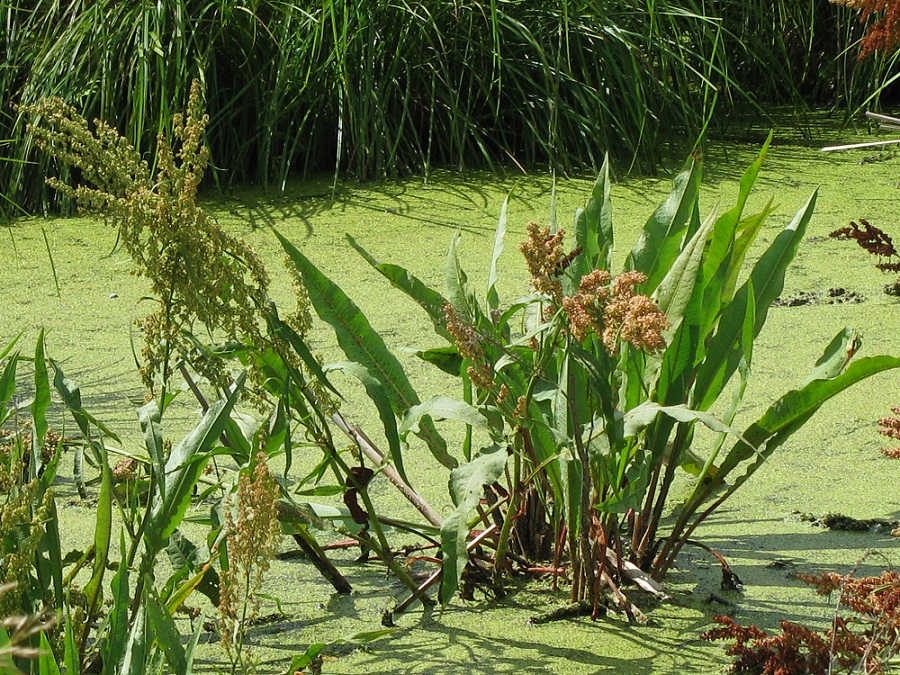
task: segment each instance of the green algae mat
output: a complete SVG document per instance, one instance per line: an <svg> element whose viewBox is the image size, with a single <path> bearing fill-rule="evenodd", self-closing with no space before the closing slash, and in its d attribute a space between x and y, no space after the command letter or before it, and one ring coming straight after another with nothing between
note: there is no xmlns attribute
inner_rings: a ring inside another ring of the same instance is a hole
<svg viewBox="0 0 900 675"><path fill-rule="evenodd" d="M685 545L664 578L665 599L628 590L646 620L637 624L615 609L593 621L583 615L536 622L571 599L567 582L554 589L550 575L523 575L503 599L481 593L423 610L419 604L394 618L395 631L381 636L383 614L409 593L376 562L358 562L359 548L337 548L327 554L355 590L340 596L304 558L292 555L296 542L285 536L265 578L259 619L246 630L260 672L285 672L293 658L315 644L327 644L320 665L324 673L510 672L609 673L714 673L729 663L722 646L699 639L718 613L774 631L782 619L824 627L836 611L833 604L796 579L796 574L830 572L876 574L897 562L890 523L899 518L895 485L900 465L882 456L876 421L890 414L900 375L887 371L830 400L692 535L703 546ZM570 216L591 197L595 176L553 181L538 175L501 179L491 175L435 173L426 181L341 186L333 193L329 182L296 183L276 195L244 190L211 197L206 206L226 231L252 244L273 274L268 291L277 303L289 301L292 280L280 264L284 251L270 230L272 225L355 302L400 361L421 398L457 394L457 381L420 361L413 353L435 346L429 318L362 260L346 238L347 234L374 259L399 265L433 288L443 289L448 247L458 232L457 252L475 288L487 287L498 220L506 198L506 247L496 260L498 296L510 300L529 293L529 273L517 248L529 222L547 223L552 203L560 226L569 230ZM818 200L779 295L754 346L752 374L733 425L742 429L785 391L800 385L836 332L847 325L860 334L860 355L900 354L896 340L900 307L882 288L894 279L878 272L862 249L828 234L862 218L894 235L900 157L884 150L822 154L817 143L779 142L777 132L745 210L752 214L773 204L751 259L776 239L816 188ZM133 355L141 346L133 321L147 313L149 289L116 242L116 232L93 219L18 220L7 228L6 264L0 274L8 293L0 314L4 344L24 330L20 344L31 345L43 328L48 353L81 388L84 407L119 436L125 453L139 453L144 446L136 411L145 398ZM618 249L612 266L619 269L648 216L669 195L675 173L647 180L617 179L613 168L610 192ZM704 160L700 215L729 208L738 193L741 174L758 155L761 144L713 144ZM59 514L64 549L86 549L94 538L96 486L88 484L88 499L79 498L65 452L54 490L65 500ZM413 448L403 461L411 484L445 518L455 510L447 487L448 473L423 449ZM194 670L220 672L230 667L212 625L214 610L203 596L186 603L201 614L177 619L183 636L199 627ZM337 373L346 418L368 430L380 426L361 383ZM179 439L200 421L201 408L184 392L165 413L166 432ZM416 515L383 476L376 477L369 488L380 512ZM308 342L325 363L344 359L327 326L315 325ZM823 527L820 519L832 513L887 522L854 532ZM722 569L708 548L724 556L743 588L722 588ZM688 476L672 484L673 505L690 494L692 482ZM313 468L297 457L290 475L301 476ZM203 540L201 524L186 524L184 532ZM51 425L62 425L62 411L50 406ZM209 507L195 506L187 518L203 519ZM663 515L663 528L677 521L678 509ZM411 563L410 572L425 574L426 562ZM393 533L395 547L406 544L403 533ZM28 382L21 383L22 405L27 403ZM324 534L322 543L341 539Z"/></svg>

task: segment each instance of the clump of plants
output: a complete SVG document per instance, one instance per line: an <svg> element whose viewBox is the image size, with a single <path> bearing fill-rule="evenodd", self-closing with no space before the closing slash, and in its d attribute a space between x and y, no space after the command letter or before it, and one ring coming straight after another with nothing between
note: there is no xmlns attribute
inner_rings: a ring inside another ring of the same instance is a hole
<svg viewBox="0 0 900 675"><path fill-rule="evenodd" d="M162 384L163 396L177 363L186 363L222 390L230 378L216 352L202 348L193 334L201 329L219 341L242 340L260 345L265 341L258 316L267 303L268 275L253 249L222 230L197 202L197 193L210 157L203 140L208 118L204 113L199 84L195 80L185 115L177 114L173 121L174 149L166 135L159 135L154 170L116 130L97 119L93 130L72 106L57 98L48 98L27 110L41 121L31 126L36 145L62 162L79 170L82 183L74 187L53 176L46 180L51 187L72 199L82 211L102 216L117 232L119 242L132 259L134 273L148 280L157 309L137 322L145 338L139 370L150 391Z"/></svg>
<svg viewBox="0 0 900 675"><path fill-rule="evenodd" d="M877 576L864 577L826 573L818 575L798 574L796 578L814 587L820 595L829 596L838 593L838 607L849 610L851 614L835 615L830 628L820 631L815 631L803 625L782 621L780 633L773 635L753 625L743 626L727 616L716 616L715 620L720 626L705 632L701 639L713 641L727 640L733 642L727 653L735 658L730 672L740 673L784 675L817 675L821 673L884 673L900 649L900 574L891 569Z"/></svg>
<svg viewBox="0 0 900 675"><path fill-rule="evenodd" d="M374 521L376 512L331 434L332 420L343 421L331 401L338 396L306 343L303 287L298 287L298 310L284 320L266 294L267 274L252 249L220 229L197 203L197 192L208 158L202 142L206 123L199 86L195 83L185 115L175 117L175 147L161 137L157 160L152 170L112 128L98 121L93 127L60 100L48 100L33 108L35 136L46 151L75 168L85 184L73 186L51 179L51 185L71 196L85 212L104 217L117 228L121 244L135 261L135 272L148 279L158 310L139 322L144 338L142 373L150 391L147 403L137 410L145 447L135 451L123 450L120 440L82 408L80 390L44 352L41 335L33 359L35 396L27 419L11 418L19 353L7 347L0 390L1 420L13 429L3 440L15 450L5 471L15 485L3 496L3 526L27 536L3 537L3 564L17 563L16 613L24 615L48 606L67 617L52 638L53 658L73 674L95 668L120 672L189 672L202 620L197 621L192 639L182 646L174 618L193 593L204 596L218 610L233 671L253 670L245 632L258 608L260 584L283 527L339 593L349 593L351 586L325 556L309 529L329 526L309 504L302 508L266 468L266 457L284 455L288 471L295 447L323 451L309 482L319 481L329 468L338 478L337 493L356 489ZM52 488L61 447L41 453L51 435L45 418L53 391L70 412L81 436L74 440L76 484L85 495L89 467L99 473L94 542L90 551L66 553L61 549ZM171 380L181 376L206 413L197 427L177 444L163 434L164 415L177 390ZM193 543L180 528L214 455L233 459L199 495L212 500L206 542ZM417 597L417 584L391 554L378 520L369 527L347 531L386 563ZM231 414L248 391L263 420ZM157 558L167 554L175 571L166 578L158 578ZM118 512L121 559L113 561L114 513ZM65 577L63 560L79 560Z"/></svg>
<svg viewBox="0 0 900 675"><path fill-rule="evenodd" d="M27 499L36 544L22 549L34 602L74 608L61 636L72 664L137 673L164 667L187 673L199 629L183 647L172 616L196 592L216 606L234 671L253 669L242 631L254 614L276 521L338 592L350 592L350 584L328 560L310 528L329 526L378 558L408 593L383 619L386 625L415 601L430 604L429 590L438 583L444 604L475 587L500 596L514 573L549 568L557 584L568 571L573 602L593 617L616 609L634 621L643 618L625 591L632 584L661 595L664 577L697 527L832 396L878 372L900 366L900 359L886 356L854 358L859 338L850 328L839 331L805 379L739 432L735 424L752 365L753 347L813 213L815 193L751 266L744 263L772 208L748 215L743 210L768 148L745 172L735 206L701 220L699 206L702 161L693 155L677 178L669 198L651 215L620 271L611 269L614 235L607 160L585 208L576 213L567 246L564 227L530 224L520 248L532 282L525 296L505 304L498 293L498 263L506 235L507 203L501 211L484 294L473 289L458 257L458 234L450 243L445 294L430 288L399 266L379 263L352 239L362 258L423 308L442 343L418 356L460 379L462 395L421 398L398 360L352 300L279 232L275 232L300 286L300 317L285 321L265 293L266 275L252 251L220 230L195 202L206 160L199 86L193 87L186 117L176 119L177 151L163 141L154 171L109 126L88 124L58 100L37 106L35 134L49 153L78 168L92 187L58 186L89 212L109 218L155 294L159 309L143 322L145 379L155 394L138 412L145 446L133 458L146 488L140 500L116 488L110 444L119 441L81 408L79 391L37 345L32 449L43 447L51 382L81 431L80 451L100 474L93 554L79 563L91 576L82 589L48 569L63 568L52 516L34 520L34 512L52 508L53 462L33 456L28 480L39 480ZM408 447L418 439L446 472L453 509L442 517L416 493L407 473ZM383 445L342 417L329 374L335 370L358 378L377 412ZM223 454L235 462L204 495L216 498L205 543L193 543L179 530L207 463ZM162 423L177 374L184 378L206 411L198 427L175 445L164 436ZM388 477L423 516L417 523L381 515L367 487L377 471ZM306 340L308 307L331 326L347 361L323 366L313 355ZM299 451L310 453L311 474L290 492L264 469L269 458L283 455L286 475ZM401 558L412 550L434 547L433 569L422 583L414 579ZM329 522L299 492L341 496L344 505ZM689 492L672 519L672 487L679 470L693 476ZM109 580L114 509L120 513L121 561ZM234 413L244 391L252 387L259 421ZM176 569L168 579L158 579L155 559L165 551ZM388 528L418 537L421 546L398 548ZM462 442L454 448L441 433L446 424L462 425ZM700 443L697 424L712 430L711 442ZM334 431L350 436L350 449L339 446ZM318 645L295 662L318 659ZM108 581L112 604L104 611Z"/></svg>
<svg viewBox="0 0 900 675"><path fill-rule="evenodd" d="M489 562L496 594L513 568L526 567L530 557L552 555L554 570L567 561L572 571L572 599L596 618L610 601L633 620L641 617L622 589L632 582L653 593L697 527L749 478L828 398L874 373L900 364L896 357L846 358L858 348L858 337L850 328L838 332L806 379L773 403L762 417L739 431L733 426L751 370L754 344L813 213L815 193L745 274L746 256L772 209L746 216L743 209L763 161L766 149L744 175L736 205L721 214L701 219L698 204L702 162L693 156L677 179L670 197L651 215L619 274L611 270L614 235L607 163L586 206L574 215L572 248L566 248L563 227L530 225L522 249L534 292L504 306L497 291L498 263L507 229L507 206L503 206L483 296L472 287L457 255L458 236L452 240L447 260L445 295L425 285L403 268L375 260L360 244L350 241L364 259L426 312L444 345L418 352L422 359L461 379L462 400L439 396L406 409L400 429L407 434L425 412L465 424L465 441L451 464L450 488L456 509L442 523L441 599L448 602L471 565L475 542L495 550ZM298 252L292 256L307 283L313 308L334 325L348 357L389 378L381 381L389 387L399 371L380 368L381 350L360 350L339 336L360 320L355 312L338 320L322 309L339 289ZM674 505L670 492L679 470L693 476L689 495L680 502L675 520L664 522ZM694 432L698 423L714 431L712 443L701 447Z"/></svg>

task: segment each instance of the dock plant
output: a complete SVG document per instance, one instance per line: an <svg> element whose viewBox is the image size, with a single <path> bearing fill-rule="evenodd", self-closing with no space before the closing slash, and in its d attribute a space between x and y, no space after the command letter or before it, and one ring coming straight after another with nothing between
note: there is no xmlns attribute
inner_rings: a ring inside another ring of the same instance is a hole
<svg viewBox="0 0 900 675"><path fill-rule="evenodd" d="M414 429L423 412L464 423L466 440L454 455L449 485L456 509L442 524L443 600L448 601L463 577L475 532L497 527L492 561L496 581L518 561L553 550L554 568L567 559L572 566L572 600L585 601L596 617L607 589L629 617L637 614L620 590L630 580L654 592L698 526L728 498L832 396L878 372L900 366L898 357L855 358L861 337L848 327L837 332L805 379L774 400L762 416L739 430L736 417L752 370L753 348L813 214L815 192L751 265L747 256L773 207L748 215L743 210L764 160L768 141L757 159L744 173L735 205L722 213L700 218L701 159L693 155L675 180L670 196L649 218L619 273L611 269L614 239L608 163L604 165L587 206L576 213L567 245L563 228L529 225L521 249L531 277L532 292L504 306L497 291L498 261L507 228L507 204L502 208L484 296L472 289L457 255L459 235L452 240L448 256L445 295L428 287L400 266L379 262L351 239L365 260L424 309L444 345L419 352L422 359L461 379L462 400L439 397L408 407L400 430ZM393 376L379 365L388 358L380 350L347 354L384 378ZM676 501L670 491L679 471L692 476L688 495ZM698 423L713 431L703 443L695 433ZM549 536L539 520L525 514L543 513L552 530ZM360 325L358 317L345 315L344 324ZM310 294L317 312L322 301Z"/></svg>
<svg viewBox="0 0 900 675"><path fill-rule="evenodd" d="M149 280L153 312L137 322L145 343L136 359L149 391L148 402L137 411L146 447L127 456L128 465L113 467L102 436L92 434L93 417L73 411L82 439L77 451L100 475L95 573L85 591L89 613L75 648L86 666L98 660L135 672L164 658L174 672L183 672L188 655L179 648L135 651L132 642L157 639L160 645L172 644L172 615L194 590L206 596L219 610L233 668L243 670L251 666L243 633L256 610L262 574L278 540L273 526L277 523L340 594L353 589L326 556L310 530L331 528L357 540L366 551L375 554L416 597L427 601L404 566L394 558L382 522L365 488L371 475L361 463L366 450L383 463L385 458L339 415L339 395L307 343L308 295L303 285L297 285L297 307L283 315L267 295L268 276L252 248L222 230L197 202L198 188L209 157L202 142L206 123L199 84L195 82L187 112L174 120L174 142L161 137L155 165L151 168L128 142L102 121L91 125L60 99L48 99L29 111L35 116L34 135L49 154L77 169L83 183L74 185L50 178L51 186L71 196L83 211L100 216L117 229L121 245L134 261L134 272ZM189 541L178 529L211 455L230 457L237 467L224 467L203 495L219 499L209 516L199 519L210 528L206 547ZM205 412L200 425L175 447L163 434L163 421L180 377ZM331 509L327 519L315 503L298 502L286 486L295 452L321 452L307 460L313 472L295 488L297 492L344 496L346 509ZM384 469L431 521L411 531L432 531L440 518L406 484L398 440L386 452L395 465ZM105 573L113 534L111 517L117 505L121 516L123 560L111 581ZM93 634L106 582L112 585L115 606L108 618L119 641ZM153 563L165 550L177 570L168 580L156 579ZM264 457L284 456L285 479L278 481L262 470ZM80 407L80 396L59 373L60 396L67 405ZM253 499L265 501L267 528L249 527L245 518L263 513ZM333 435L335 428L355 441L357 458L346 452ZM423 421L420 432L440 451L441 441ZM232 413L237 402L251 403L261 422L248 412ZM386 399L376 397L385 416L391 414ZM335 476L335 484L310 485L323 482L327 471ZM77 467L76 480L84 490L83 471ZM33 360L46 371L43 357Z"/></svg>

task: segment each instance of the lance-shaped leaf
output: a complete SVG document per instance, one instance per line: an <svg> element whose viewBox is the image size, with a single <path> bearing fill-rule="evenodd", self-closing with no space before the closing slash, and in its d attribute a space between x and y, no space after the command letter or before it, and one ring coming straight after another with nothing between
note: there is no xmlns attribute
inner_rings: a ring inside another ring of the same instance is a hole
<svg viewBox="0 0 900 675"><path fill-rule="evenodd" d="M442 566L441 602L447 604L455 594L464 569L468 561L467 539L469 532L469 517L481 498L484 486L493 484L502 476L507 460L506 449L498 445L492 445L481 450L470 462L452 470L449 484L451 496L457 508L442 522L441 531L443 561Z"/></svg>
<svg viewBox="0 0 900 675"><path fill-rule="evenodd" d="M450 345L447 346L417 351L415 355L422 360L435 366L446 373L457 377L461 377L463 372L464 359L459 353L457 347Z"/></svg>
<svg viewBox="0 0 900 675"><path fill-rule="evenodd" d="M33 476L37 476L39 471L43 464L41 452L45 435L48 428L46 413L50 403L50 390L49 377L44 352L44 332L41 328L36 344L33 366L35 391L31 406L34 436L31 448L32 455L29 468Z"/></svg>
<svg viewBox="0 0 900 675"><path fill-rule="evenodd" d="M652 293L660 282L679 253L682 239L690 223L696 204L701 174L700 162L691 159L675 180L673 189L666 201L657 209L645 225L642 233L628 257L625 268L639 271L645 274L648 278L643 287L643 292Z"/></svg>
<svg viewBox="0 0 900 675"><path fill-rule="evenodd" d="M624 413L624 436L627 438L636 436L641 431L652 424L661 413L680 423L700 422L711 430L718 433L727 433L735 436L739 439L744 440L739 432L714 415L705 411L693 410L685 405L661 406L651 401L646 402Z"/></svg>
<svg viewBox="0 0 900 675"><path fill-rule="evenodd" d="M697 502L701 501L721 485L724 477L745 461L754 459L743 474L728 488L726 496L731 494L753 474L765 460L814 414L826 401L851 386L883 371L900 367L900 357L877 356L863 358L852 362L844 371L832 378L811 380L799 389L789 391L770 407L762 417L745 430L742 436L743 440L736 443L722 462L715 480L709 482ZM841 358L840 352L836 352L835 358Z"/></svg>
<svg viewBox="0 0 900 675"><path fill-rule="evenodd" d="M433 418L455 420L484 431L490 431L490 423L477 408L461 400L438 395L411 408L404 417L399 428L400 433L404 438L409 432L416 433L423 419Z"/></svg>
<svg viewBox="0 0 900 675"><path fill-rule="evenodd" d="M181 636L170 613L161 604L155 593L150 593L147 604L147 615L148 625L163 653L172 673L187 673L187 661L184 649L181 644Z"/></svg>
<svg viewBox="0 0 900 675"><path fill-rule="evenodd" d="M733 300L725 309L717 331L711 341L704 361L698 371L697 382L693 395L693 406L699 409L707 409L717 398L743 358L750 365L751 361L747 347L759 333L765 323L770 306L783 290L787 267L794 258L812 215L818 192L814 191L808 200L791 222L776 238L756 263L748 280L735 295ZM753 312L753 326L749 339L744 322L749 319L751 307ZM739 319L742 325L738 330Z"/></svg>
<svg viewBox="0 0 900 675"><path fill-rule="evenodd" d="M60 670L53 653L52 647L45 631L41 631L40 636L40 653L38 661L38 672L42 675L60 675ZM14 670L11 672L17 672Z"/></svg>
<svg viewBox="0 0 900 675"><path fill-rule="evenodd" d="M582 276L595 269L609 270L614 238L612 219L612 206L610 196L609 157L606 153L602 166L592 190L592 194L585 207L576 211L574 224L575 248L581 250L567 271L567 280L571 287L567 288L567 292L574 290Z"/></svg>
<svg viewBox="0 0 900 675"><path fill-rule="evenodd" d="M90 614L89 619L93 620L100 607L102 596L104 574L106 570L110 548L112 525L112 506L113 498L112 473L108 465L107 449L101 444L100 468L101 472L101 483L95 512L94 559L92 576L83 589L86 597Z"/></svg>
<svg viewBox="0 0 900 675"><path fill-rule="evenodd" d="M108 665L110 672L119 664L124 653L127 641L129 620L130 594L130 570L128 564L120 564L112 579L111 586L112 602L107 620L109 628L106 639L101 642L100 649L104 664ZM126 551L124 528L120 533L120 551Z"/></svg>
<svg viewBox="0 0 900 675"><path fill-rule="evenodd" d="M380 263L347 233L346 237L351 246L375 269L379 272L396 288L402 291L423 308L430 318L436 333L452 343L452 338L446 330L443 307L449 302L441 294L428 286L404 268L394 264Z"/></svg>
<svg viewBox="0 0 900 675"><path fill-rule="evenodd" d="M90 430L91 424L107 437L121 444L121 442L117 435L105 425L90 414L83 408L80 391L80 387L67 377L65 375L58 363L50 359L50 363L54 371L54 387L72 416L87 441L92 437Z"/></svg>
<svg viewBox="0 0 900 675"><path fill-rule="evenodd" d="M246 376L243 372L237 379L233 388L226 400L213 403L203 417L197 427L172 450L165 465L165 486L162 492L155 495L150 522L144 534L150 550L159 551L167 539L179 525L189 504L192 492L202 472L210 451L225 428L232 410L240 395Z"/></svg>
<svg viewBox="0 0 900 675"><path fill-rule="evenodd" d="M500 256L503 250L507 223L509 195L502 202L501 211L495 235L494 245L490 263L486 298L488 307L493 310L499 309L500 301L499 295L496 289L496 285L498 278L497 264Z"/></svg>
<svg viewBox="0 0 900 675"><path fill-rule="evenodd" d="M144 439L144 444L150 457L153 470L153 478L156 484L156 488L162 499L165 500L165 477L164 473L165 459L163 444L163 435L161 427L161 418L159 408L155 400L151 400L137 411L139 422L142 428Z"/></svg>
<svg viewBox="0 0 900 675"><path fill-rule="evenodd" d="M309 261L291 242L275 231L276 236L302 276L312 304L318 316L333 328L339 345L349 360L362 364L384 387L394 412L398 416L420 401L398 360L388 349L380 335L372 328L365 316L351 299L340 288ZM449 468L456 466L456 461L448 454L445 442L430 422L423 422L419 435L427 444L435 458Z"/></svg>
<svg viewBox="0 0 900 675"><path fill-rule="evenodd" d="M152 637L149 633L146 620L146 596L145 601L140 603L130 630L128 636L121 665L117 671L119 675L140 675L146 672L146 665L147 653Z"/></svg>
<svg viewBox="0 0 900 675"><path fill-rule="evenodd" d="M703 275L706 284L705 295L705 303L710 321L717 317L720 306L730 301L734 291L734 283L744 261L746 251L768 214L768 209L747 221L742 221L743 210L750 193L757 180L761 166L772 138L770 133L757 159L744 173L739 183L739 192L736 205L717 219L704 260ZM739 229L743 234L739 244L736 236Z"/></svg>
<svg viewBox="0 0 900 675"><path fill-rule="evenodd" d="M18 352L14 352L9 358L4 367L2 375L0 375L0 426L11 416L15 413L15 408L10 403L15 392L16 386L16 373L19 356Z"/></svg>

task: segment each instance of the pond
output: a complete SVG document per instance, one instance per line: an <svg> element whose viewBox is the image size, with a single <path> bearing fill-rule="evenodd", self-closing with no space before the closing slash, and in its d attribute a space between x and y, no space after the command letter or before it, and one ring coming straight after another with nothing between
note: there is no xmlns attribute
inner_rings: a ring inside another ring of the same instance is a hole
<svg viewBox="0 0 900 675"><path fill-rule="evenodd" d="M630 626L622 617L567 619L533 626L528 619L568 600L567 591L551 592L548 580L533 580L501 601L480 597L423 613L418 605L397 619L398 631L362 647L344 641L329 648L322 673L514 672L711 673L728 663L722 646L698 639L718 612L773 630L783 618L819 627L833 615L834 605L792 577L799 572L877 572L897 562L897 540L886 530L847 533L817 526L806 517L838 513L861 519L897 520L900 464L879 454L886 440L876 434L876 422L898 404L900 375L888 372L832 400L695 533L697 540L723 554L743 582L743 591L722 591L719 563L701 548L686 547L665 582L668 602L632 593L650 621ZM516 248L529 221L547 222L554 185L547 175L509 176L435 171L427 180L331 186L327 179L291 183L282 194L246 189L210 196L206 206L227 230L255 246L272 274L271 295L280 303L289 303L289 280L280 263L283 254L268 226L275 226L352 297L405 365L420 396L457 392L455 381L422 364L409 352L437 344L425 315L360 259L344 238L349 233L377 259L402 265L431 286L442 288L446 253L452 234L461 232L460 257L475 289L484 289L500 205L509 194L509 221L500 295L507 304L526 291L527 273ZM900 354L900 306L881 289L894 278L880 274L861 248L829 238L829 232L862 218L898 236L896 214L900 188L900 154L883 149L824 154L818 147L854 136L826 128L821 137L804 142L788 131L771 148L746 211L755 213L771 199L777 208L760 236L759 249L784 227L817 187L820 198L779 302L756 343L750 387L734 426L741 428L786 389L800 384L834 334L847 324L863 334L863 355ZM8 245L0 280L8 292L0 313L4 344L24 329L20 347L27 352L41 326L46 331L48 352L82 388L85 408L120 434L125 450L137 451L142 444L134 410L144 397L132 354L133 320L147 312L147 285L130 273L131 264L110 228L90 219L17 220L7 231ZM382 565L355 563L358 551L343 549L329 554L356 589L351 596L337 596L305 560L275 560L267 577L263 615L278 615L250 630L261 672L283 672L292 657L310 645L380 628L381 616L405 591L397 584L388 595ZM669 191L676 164L668 174L650 179L616 178L611 191L620 265L645 220ZM733 203L739 177L760 150L756 143L713 143L706 152L700 216ZM59 491L71 501L59 514L67 539L62 548L86 546L92 536L91 506L79 500L63 470ZM407 467L416 489L444 514L451 510L446 471L414 462ZM565 228L590 193L593 177L557 179L555 190L557 221ZM198 420L198 408L184 395L165 419L166 431L177 439ZM364 428L377 428L377 417L350 380L339 382L351 392L343 411ZM221 647L204 632L196 667L213 672L224 667ZM384 513L408 508L382 477L372 493ZM311 342L326 362L342 358L326 328L318 326Z"/></svg>

